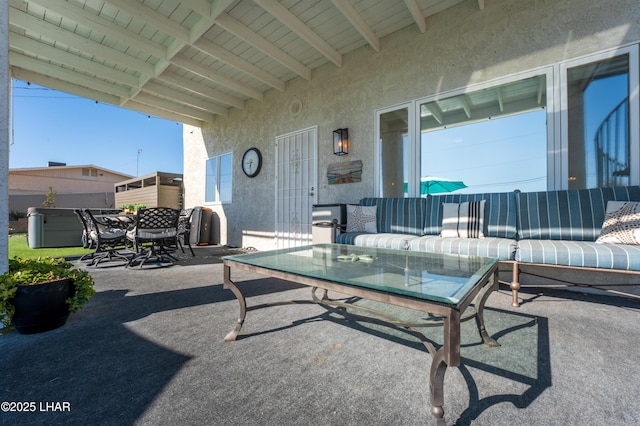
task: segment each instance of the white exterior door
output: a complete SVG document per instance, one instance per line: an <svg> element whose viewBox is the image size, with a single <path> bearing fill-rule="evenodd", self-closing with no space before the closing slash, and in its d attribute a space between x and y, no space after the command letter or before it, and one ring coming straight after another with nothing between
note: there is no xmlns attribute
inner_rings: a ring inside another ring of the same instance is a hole
<svg viewBox="0 0 640 426"><path fill-rule="evenodd" d="M308 128L276 137L276 205L275 244L277 248L286 248L307 245L312 243L312 207L317 201L317 126Z"/></svg>

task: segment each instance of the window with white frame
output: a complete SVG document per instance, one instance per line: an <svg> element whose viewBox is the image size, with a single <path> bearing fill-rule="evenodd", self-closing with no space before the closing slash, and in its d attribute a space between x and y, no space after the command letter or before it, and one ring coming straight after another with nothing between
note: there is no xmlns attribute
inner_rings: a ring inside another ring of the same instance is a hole
<svg viewBox="0 0 640 426"><path fill-rule="evenodd" d="M232 200L232 169L233 157L232 153L228 153L212 157L206 160L205 203L230 203Z"/></svg>
<svg viewBox="0 0 640 426"><path fill-rule="evenodd" d="M376 130L378 145L376 165L377 171L376 191L381 196L426 196L423 181L432 178L461 181L467 186L459 192L502 192L518 189L524 192L640 184L640 127L638 45L623 48L553 65L492 82L412 101L404 105L377 111Z"/></svg>

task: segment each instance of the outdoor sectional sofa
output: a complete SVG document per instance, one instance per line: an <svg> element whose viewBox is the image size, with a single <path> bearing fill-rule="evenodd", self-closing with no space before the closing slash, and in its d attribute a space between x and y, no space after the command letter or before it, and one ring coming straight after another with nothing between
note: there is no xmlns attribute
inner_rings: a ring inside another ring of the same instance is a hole
<svg viewBox="0 0 640 426"><path fill-rule="evenodd" d="M346 232L337 234L336 243L419 251L492 257L500 259L501 283L509 285L512 291L512 306L519 306L518 291L522 286L539 285L589 287L638 297L628 292L629 286L640 286L640 247L636 231L640 234L640 202L640 186L629 186L576 190L568 190L522 193L518 191L502 193L429 195L425 198L363 198L358 205L348 206L348 223ZM469 221L479 225L478 219L482 219L479 232L469 234ZM605 242L598 241L605 222L605 213L608 217L602 237ZM470 211L473 205L484 214ZM610 205L607 213L608 202L629 202ZM459 209L457 217L450 212Z"/></svg>

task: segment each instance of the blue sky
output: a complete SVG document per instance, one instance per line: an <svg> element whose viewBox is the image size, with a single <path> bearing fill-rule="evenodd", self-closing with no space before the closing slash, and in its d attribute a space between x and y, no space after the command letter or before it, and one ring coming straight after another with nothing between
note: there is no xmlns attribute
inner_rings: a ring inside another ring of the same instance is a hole
<svg viewBox="0 0 640 426"><path fill-rule="evenodd" d="M10 137L10 168L46 167L49 161L61 162L70 165L93 165L132 176L149 174L154 172L183 173L182 124L91 100L71 95L13 79L12 110L12 123L13 131Z"/></svg>
<svg viewBox="0 0 640 426"><path fill-rule="evenodd" d="M546 110L541 109L534 112L478 122L471 125L460 126L422 134L423 151L421 176L433 176L462 181L469 187L455 192L461 193L506 192L518 189L524 192L546 190L547 158Z"/></svg>

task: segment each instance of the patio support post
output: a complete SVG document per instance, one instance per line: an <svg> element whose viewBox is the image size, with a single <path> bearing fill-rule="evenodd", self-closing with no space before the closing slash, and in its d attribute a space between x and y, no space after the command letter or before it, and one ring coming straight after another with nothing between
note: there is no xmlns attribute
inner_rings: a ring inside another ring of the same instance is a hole
<svg viewBox="0 0 640 426"><path fill-rule="evenodd" d="M0 176L4 176L0 181L0 273L5 273L8 269L8 235L9 217L8 194L9 151L10 133L9 129L10 123L10 78L9 55L9 8L7 0L0 2L0 115Z"/></svg>

